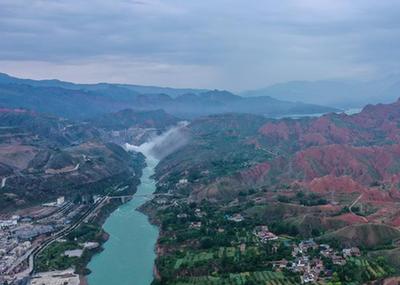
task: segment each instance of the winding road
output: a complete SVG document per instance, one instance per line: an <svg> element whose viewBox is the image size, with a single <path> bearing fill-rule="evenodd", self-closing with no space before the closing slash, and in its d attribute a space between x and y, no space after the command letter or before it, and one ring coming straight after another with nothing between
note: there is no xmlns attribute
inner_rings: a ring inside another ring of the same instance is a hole
<svg viewBox="0 0 400 285"><path fill-rule="evenodd" d="M354 215L361 217L365 222L368 222L368 219L365 217L357 214L353 212L352 208L358 203L363 196L363 194L361 194L349 207L349 212Z"/></svg>

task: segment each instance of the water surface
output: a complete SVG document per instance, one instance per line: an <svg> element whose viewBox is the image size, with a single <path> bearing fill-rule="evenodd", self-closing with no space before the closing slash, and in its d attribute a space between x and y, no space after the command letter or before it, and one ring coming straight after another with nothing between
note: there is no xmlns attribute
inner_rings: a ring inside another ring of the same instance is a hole
<svg viewBox="0 0 400 285"><path fill-rule="evenodd" d="M153 266L156 255L154 250L158 234L158 229L149 223L147 216L135 210L151 198L151 194L155 191L155 181L151 177L154 173L154 169L158 161L147 156L147 166L143 171L141 182L136 193L131 201L122 205L114 212L110 216L106 221L103 227L110 236L108 241L103 245L104 251L99 254L94 256L88 267L92 272L88 277L88 281L89 285L147 285L151 283L153 279Z"/></svg>

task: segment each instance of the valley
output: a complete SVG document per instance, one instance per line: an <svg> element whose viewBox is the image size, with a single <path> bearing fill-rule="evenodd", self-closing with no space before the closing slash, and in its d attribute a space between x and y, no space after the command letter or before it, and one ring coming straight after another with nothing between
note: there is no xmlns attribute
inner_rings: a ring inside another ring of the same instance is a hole
<svg viewBox="0 0 400 285"><path fill-rule="evenodd" d="M83 119L66 118L25 109L4 108L0 110L0 210L2 226L0 242L4 249L1 270L3 280L13 284L49 279L60 280L71 278L72 282L95 284L110 283L130 284L140 276L145 284L230 284L235 285L264 284L361 284L398 276L400 195L399 189L400 101L389 104L368 105L359 112L350 115L338 112L317 116L286 115L279 119L269 118L262 114L222 112L216 114L196 115L185 121L163 110L140 110L124 109ZM218 92L204 95L207 100L232 95ZM144 250L137 260L136 253Z"/></svg>
<svg viewBox="0 0 400 285"><path fill-rule="evenodd" d="M0 285L400 285L400 47L400 0L214 1L156 0L0 0Z"/></svg>

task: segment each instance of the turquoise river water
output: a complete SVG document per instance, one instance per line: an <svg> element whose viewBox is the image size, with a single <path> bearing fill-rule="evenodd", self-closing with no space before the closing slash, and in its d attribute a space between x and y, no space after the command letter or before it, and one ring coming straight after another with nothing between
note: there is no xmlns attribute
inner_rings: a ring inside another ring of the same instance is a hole
<svg viewBox="0 0 400 285"><path fill-rule="evenodd" d="M88 281L89 285L149 285L153 279L153 269L155 257L155 246L158 235L158 228L150 224L147 216L137 211L136 209L150 199L151 194L156 190L155 181L151 177L154 173L154 169L158 161L147 157L147 166L143 171L140 184L137 191L132 200L127 203L122 205L114 212L110 216L106 221L103 227L110 236L108 241L103 245L104 249L100 254L94 256L88 267L92 272L88 277Z"/></svg>

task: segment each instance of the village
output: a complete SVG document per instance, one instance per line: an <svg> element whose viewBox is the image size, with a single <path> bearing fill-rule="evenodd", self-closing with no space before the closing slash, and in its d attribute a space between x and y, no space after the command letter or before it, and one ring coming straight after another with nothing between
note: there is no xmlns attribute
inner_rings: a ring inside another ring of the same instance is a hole
<svg viewBox="0 0 400 285"><path fill-rule="evenodd" d="M358 247L344 248L341 251L333 249L329 244L320 244L311 239L302 240L299 242L288 241L285 236L284 241L286 245L292 248L291 256L291 260L284 259L272 262L274 270L279 271L287 270L295 273L300 274L302 283L313 283L319 281L322 279L331 278L333 274L332 268L327 268L324 263L324 260L328 260L331 264L339 266L344 266L348 258L361 256L361 252ZM265 225L261 226L257 226L252 233L258 238L260 243L265 244L269 243L276 244L273 246L275 253L278 249L277 241L279 241L280 237L269 230L268 226ZM239 213L227 219L236 222L241 222L245 220Z"/></svg>
<svg viewBox="0 0 400 285"><path fill-rule="evenodd" d="M285 234L277 234L267 225L258 225L250 222L246 214L240 211L224 213L213 211L212 205L195 207L183 199L177 200L173 199L167 200L162 203L166 213L175 212L176 218L183 228L188 225L188 230L198 232L197 236L194 232L190 236L195 236L200 240L208 239L202 234L216 231L213 235L219 238L211 238L210 246L199 245L205 249L190 254L183 258L178 258L175 263L175 268L183 268L188 260L198 260L202 262L203 258L217 257L222 259L226 251L229 257L233 258L231 262L240 262L240 255L244 259L248 252L255 257L263 252L267 248L272 248L264 254L264 270L298 278L298 282L304 284L328 283L335 278L336 271L345 267L347 263L363 259L361 250L357 247L351 247L339 248L312 238L303 239L298 236L292 236ZM177 233L182 228L175 226ZM273 258L285 255L284 259ZM218 241L224 240L224 246ZM279 252L284 248L285 253ZM263 270L262 267L256 270Z"/></svg>

